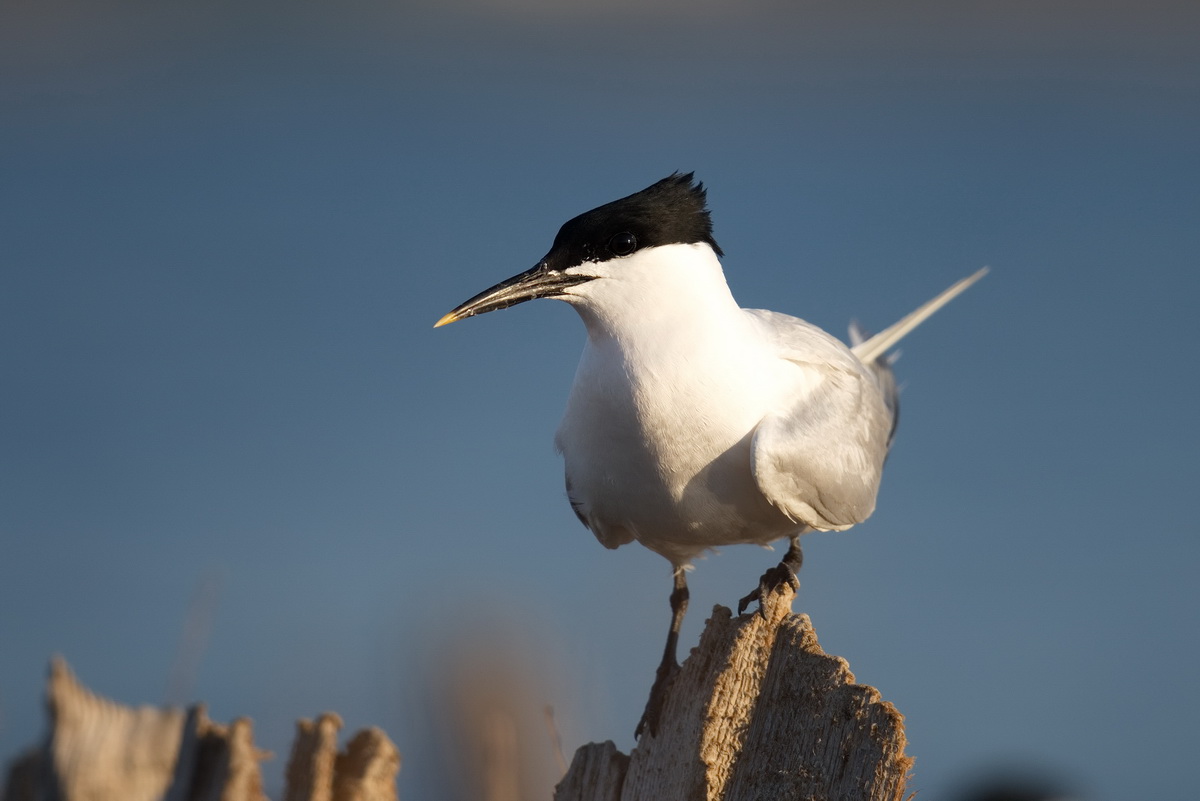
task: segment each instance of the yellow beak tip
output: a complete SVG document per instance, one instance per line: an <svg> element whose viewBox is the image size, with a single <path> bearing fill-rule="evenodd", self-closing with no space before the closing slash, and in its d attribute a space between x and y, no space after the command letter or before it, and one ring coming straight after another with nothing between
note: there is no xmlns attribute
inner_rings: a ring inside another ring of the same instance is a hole
<svg viewBox="0 0 1200 801"><path fill-rule="evenodd" d="M448 313L438 320L433 327L438 328L456 321L459 318L452 313Z"/></svg>

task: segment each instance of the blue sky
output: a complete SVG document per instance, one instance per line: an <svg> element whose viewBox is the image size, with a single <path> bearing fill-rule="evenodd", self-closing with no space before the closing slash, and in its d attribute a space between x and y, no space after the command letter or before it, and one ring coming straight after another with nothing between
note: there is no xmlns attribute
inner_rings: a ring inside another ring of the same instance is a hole
<svg viewBox="0 0 1200 801"><path fill-rule="evenodd" d="M1193 675L1200 656L1200 540L1192 511L1198 437L1195 315L1200 247L1200 13L1185 4L925 3L887 10L868 4L554 4L260 4L194 12L152 4L7 4L0 12L0 754L6 759L40 736L44 665L61 652L93 689L127 703L206 700L215 719L254 717L259 744L285 754L293 720L334 708L353 726L383 725L403 751L402 797L445 797L450 783L429 751L430 664L468 631L495 630L522 644L538 703L553 703L566 748L609 738L627 750L662 645L670 586L668 563L640 547L606 552L570 514L552 441L584 334L565 304L537 302L434 331L431 323L462 300L536 262L564 219L684 169L706 182L729 284L743 305L794 313L841 335L851 317L880 329L979 265L993 272L902 344L903 419L874 518L848 533L810 535L796 608L811 615L823 644L905 713L921 797L940 801L979 772L1009 766L1044 773L1089 799L1190 798L1190 723L1200 711ZM712 604L733 604L778 555L740 546L698 562L684 644L693 642ZM171 679L196 595L213 598L204 653Z"/></svg>

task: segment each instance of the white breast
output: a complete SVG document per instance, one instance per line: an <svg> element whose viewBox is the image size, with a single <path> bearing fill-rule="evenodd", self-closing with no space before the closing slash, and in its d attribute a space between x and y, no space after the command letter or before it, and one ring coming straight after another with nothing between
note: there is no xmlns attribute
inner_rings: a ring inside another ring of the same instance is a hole
<svg viewBox="0 0 1200 801"><path fill-rule="evenodd" d="M611 548L635 539L680 565L709 547L740 542L768 542L801 528L771 505L758 490L751 468L750 441L754 428L767 412L795 399L816 378L799 365L779 359L757 325L733 302L715 257L706 246L670 246L644 252L649 264L629 264L644 253L623 261L620 271L583 285L572 301L585 321L589 336L555 442L564 456L569 495L577 512L602 543Z"/></svg>

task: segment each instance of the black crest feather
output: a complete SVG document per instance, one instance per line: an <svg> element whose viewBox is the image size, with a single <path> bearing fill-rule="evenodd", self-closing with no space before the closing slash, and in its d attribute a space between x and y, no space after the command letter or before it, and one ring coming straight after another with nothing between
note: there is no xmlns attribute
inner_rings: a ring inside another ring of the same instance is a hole
<svg viewBox="0 0 1200 801"><path fill-rule="evenodd" d="M563 224L545 261L556 270L591 261L602 261L626 255L644 248L672 244L708 243L719 257L724 254L713 237L711 217L706 205L706 191L702 183L694 181L694 173L675 173L640 191L583 213Z"/></svg>

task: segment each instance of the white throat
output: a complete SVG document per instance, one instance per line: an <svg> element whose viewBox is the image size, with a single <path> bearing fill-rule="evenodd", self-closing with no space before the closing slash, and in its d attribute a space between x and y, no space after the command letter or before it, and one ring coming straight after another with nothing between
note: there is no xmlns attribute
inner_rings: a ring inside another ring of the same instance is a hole
<svg viewBox="0 0 1200 801"><path fill-rule="evenodd" d="M639 347L643 339L654 338L654 350L679 339L694 336L704 339L725 323L741 325L741 311L729 290L719 260L707 244L672 244L638 251L627 258L596 264L586 264L566 271L598 276L595 280L573 287L562 299L572 304L581 316L593 342L615 337L628 346Z"/></svg>

